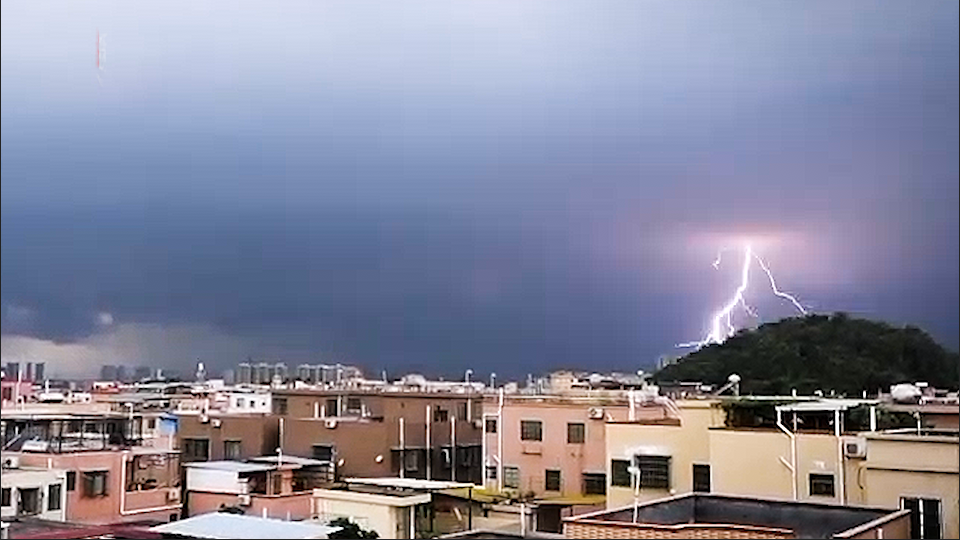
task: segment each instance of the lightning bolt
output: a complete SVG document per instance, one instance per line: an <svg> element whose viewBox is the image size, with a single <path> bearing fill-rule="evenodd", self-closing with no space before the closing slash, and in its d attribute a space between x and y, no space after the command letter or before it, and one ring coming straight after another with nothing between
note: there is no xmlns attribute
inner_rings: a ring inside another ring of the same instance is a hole
<svg viewBox="0 0 960 540"><path fill-rule="evenodd" d="M807 311L799 302L795 297L787 293L780 291L777 287L773 274L760 256L756 255L755 257L760 266L766 274L769 280L771 288L774 294L791 302L793 305L801 314L806 315Z"/></svg>
<svg viewBox="0 0 960 540"><path fill-rule="evenodd" d="M791 302L794 307L802 314L807 314L807 310L803 307L795 297L778 289L773 275L769 268L760 256L754 253L751 246L747 245L745 249L741 270L741 278L740 283L733 295L721 309L714 314L710 330L704 338L698 341L685 342L677 344L677 348L701 348L710 344L719 344L735 334L736 328L732 321L732 312L739 304L749 316L758 317L757 313L746 302L744 294L749 284L749 271L753 261L757 262L768 278L772 290L775 295ZM722 249L713 263L714 268L718 269L721 262Z"/></svg>

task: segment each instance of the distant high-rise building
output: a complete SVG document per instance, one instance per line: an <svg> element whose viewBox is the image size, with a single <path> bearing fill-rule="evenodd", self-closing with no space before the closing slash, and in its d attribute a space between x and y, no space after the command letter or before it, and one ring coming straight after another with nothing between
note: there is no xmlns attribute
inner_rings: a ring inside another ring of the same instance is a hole
<svg viewBox="0 0 960 540"><path fill-rule="evenodd" d="M232 385L236 384L236 372L232 369L228 369L223 372L222 377L224 381L224 384L228 385Z"/></svg>
<svg viewBox="0 0 960 540"><path fill-rule="evenodd" d="M100 379L104 381L117 381L117 365L102 365L100 371Z"/></svg>
<svg viewBox="0 0 960 540"><path fill-rule="evenodd" d="M129 382L129 371L125 365L116 365L116 380L123 382Z"/></svg>
<svg viewBox="0 0 960 540"><path fill-rule="evenodd" d="M238 384L252 384L252 366L248 363L242 363L238 365L237 379L236 382Z"/></svg>
<svg viewBox="0 0 960 540"><path fill-rule="evenodd" d="M282 382L286 380L288 376L288 370L286 364L282 362L279 362L274 365L273 370L273 375L272 379L278 379Z"/></svg>
<svg viewBox="0 0 960 540"><path fill-rule="evenodd" d="M152 369L148 366L137 366L134 373L134 378L139 381L150 379L152 374Z"/></svg>
<svg viewBox="0 0 960 540"><path fill-rule="evenodd" d="M40 382L45 381L45 362L39 362L35 364L34 371L34 380Z"/></svg>
<svg viewBox="0 0 960 540"><path fill-rule="evenodd" d="M255 375L253 379L253 384L270 384L272 379L273 371L271 365L264 362L261 362L256 365L255 371Z"/></svg>
<svg viewBox="0 0 960 540"><path fill-rule="evenodd" d="M19 362L8 362L6 366L6 370L5 372L8 379L13 380L17 380L18 378L22 378L22 373L20 372L21 366Z"/></svg>

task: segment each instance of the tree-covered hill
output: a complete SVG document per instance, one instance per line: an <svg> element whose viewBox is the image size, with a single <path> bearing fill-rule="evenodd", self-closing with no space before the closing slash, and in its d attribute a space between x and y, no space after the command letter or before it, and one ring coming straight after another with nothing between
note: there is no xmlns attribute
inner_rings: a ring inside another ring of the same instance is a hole
<svg viewBox="0 0 960 540"><path fill-rule="evenodd" d="M864 389L873 394L880 388L887 392L890 385L903 382L927 381L935 387L955 389L960 385L960 358L956 352L946 350L920 329L914 327L896 328L885 323L853 318L839 313L832 315L811 315L801 318L791 318L763 325L753 330L741 331L720 345L710 345L692 353L656 373L654 379L659 382L680 381L699 381L712 384L724 384L729 375L735 373L742 377L741 392L755 394L788 394L793 388L806 395L820 389L858 397Z"/></svg>

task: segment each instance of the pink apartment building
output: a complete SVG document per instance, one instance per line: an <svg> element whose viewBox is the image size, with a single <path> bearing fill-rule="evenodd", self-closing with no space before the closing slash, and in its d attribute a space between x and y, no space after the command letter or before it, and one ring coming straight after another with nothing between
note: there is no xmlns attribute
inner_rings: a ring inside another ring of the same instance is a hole
<svg viewBox="0 0 960 540"><path fill-rule="evenodd" d="M605 423L611 421L668 418L668 413L663 406L652 403L643 404L638 399L631 408L629 396L634 394L624 391L597 391L580 395L488 395L484 403L484 436L483 440L484 486L489 489L526 495L532 493L539 497L605 496L606 487L606 457Z"/></svg>

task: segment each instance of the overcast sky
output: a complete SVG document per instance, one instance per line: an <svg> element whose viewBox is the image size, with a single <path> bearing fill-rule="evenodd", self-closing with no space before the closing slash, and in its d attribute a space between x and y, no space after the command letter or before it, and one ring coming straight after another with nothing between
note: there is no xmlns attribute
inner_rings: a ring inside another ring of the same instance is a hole
<svg viewBox="0 0 960 540"><path fill-rule="evenodd" d="M560 367L635 370L677 351L673 344L703 337L712 315L737 287L741 251L748 242L767 260L782 287L814 311L836 311L922 327L951 349L958 347L958 2L633 2L247 2L55 3L2 1L2 360L45 361L55 374L86 374L107 363L177 367L187 370L199 359L219 369L246 359L355 363L369 369L457 376L466 368L516 377ZM753 268L747 297L765 321L794 314ZM97 32L106 50L97 68ZM710 264L726 248L718 270ZM741 313L738 325L757 323Z"/></svg>

